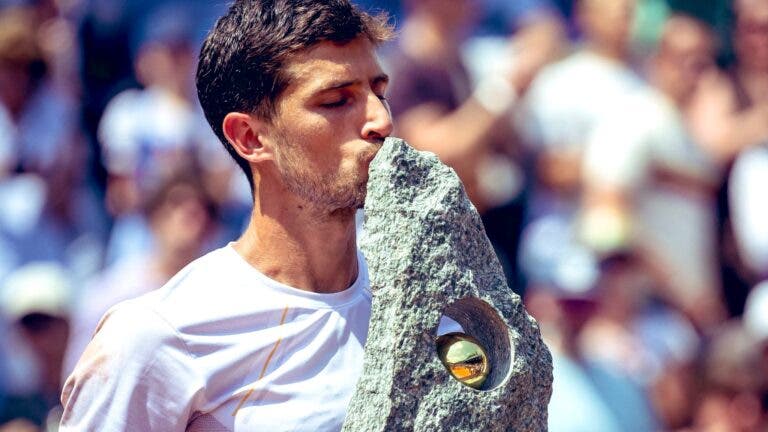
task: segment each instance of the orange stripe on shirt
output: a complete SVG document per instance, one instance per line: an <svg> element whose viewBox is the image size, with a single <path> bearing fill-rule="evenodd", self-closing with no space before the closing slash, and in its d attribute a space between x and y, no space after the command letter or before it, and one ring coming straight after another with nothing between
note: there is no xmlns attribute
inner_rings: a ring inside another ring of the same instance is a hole
<svg viewBox="0 0 768 432"><path fill-rule="evenodd" d="M257 379L257 382L262 379L270 363L272 358L279 346L282 340L282 336L280 336L275 343L268 356ZM248 390L248 391L241 400L231 415L235 416L240 409L244 404L250 397L254 391L254 387L256 383ZM289 309L287 305L283 311L280 322L279 326L282 326L284 323Z"/></svg>

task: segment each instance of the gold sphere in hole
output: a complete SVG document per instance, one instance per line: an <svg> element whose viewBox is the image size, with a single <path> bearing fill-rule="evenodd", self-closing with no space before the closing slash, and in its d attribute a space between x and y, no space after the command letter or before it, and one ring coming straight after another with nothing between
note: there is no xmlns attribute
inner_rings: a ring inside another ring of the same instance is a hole
<svg viewBox="0 0 768 432"><path fill-rule="evenodd" d="M449 371L457 380L470 387L478 389L483 385L490 371L490 365L487 354L478 340L473 337L463 333L453 332L438 337L436 341L438 356L442 362Z"/></svg>

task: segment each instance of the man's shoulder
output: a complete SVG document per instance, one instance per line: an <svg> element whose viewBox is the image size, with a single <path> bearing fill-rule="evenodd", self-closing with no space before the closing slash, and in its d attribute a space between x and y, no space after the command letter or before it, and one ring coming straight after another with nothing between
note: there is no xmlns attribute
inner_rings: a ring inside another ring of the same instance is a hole
<svg viewBox="0 0 768 432"><path fill-rule="evenodd" d="M81 425L89 424L88 430L150 430L143 425L150 422L159 425L159 419L150 420L148 415L153 415L160 406L171 423L188 414L188 407L196 394L203 385L187 346L174 327L152 308L145 299L138 298L123 302L110 309L100 322L96 332L63 387L61 399L65 409L62 419L63 430L87 430ZM172 430L169 425L155 426L163 430Z"/></svg>
<svg viewBox="0 0 768 432"><path fill-rule="evenodd" d="M216 313L209 311L221 309L211 305L212 299L221 294L221 286L226 283L225 277L235 278L227 258L226 249L222 248L209 253L189 264L162 287L143 295L116 304L107 311L98 323L94 336L84 357L91 351L94 358L109 359L110 363L124 366L128 364L145 367L162 359L174 364L188 364L191 356L183 329L192 323L214 319ZM218 286L210 285L218 280Z"/></svg>
<svg viewBox="0 0 768 432"><path fill-rule="evenodd" d="M74 372L78 374L78 369L101 370L112 370L117 367L127 374L141 375L154 358L158 358L158 353L175 351L179 358L186 358L188 353L185 344L177 335L176 329L144 300L139 298L122 302L110 309L102 318L98 325L93 338L78 362Z"/></svg>

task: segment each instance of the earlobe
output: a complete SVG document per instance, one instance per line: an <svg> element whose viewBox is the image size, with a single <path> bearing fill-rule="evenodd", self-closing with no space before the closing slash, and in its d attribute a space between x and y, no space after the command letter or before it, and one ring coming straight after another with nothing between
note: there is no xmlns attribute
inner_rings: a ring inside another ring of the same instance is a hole
<svg viewBox="0 0 768 432"><path fill-rule="evenodd" d="M265 126L264 122L248 114L237 112L230 112L225 117L222 123L223 131L225 136L228 141L241 157L251 162L260 162L264 160L271 159L271 151L267 148L262 141L262 135L265 130Z"/></svg>

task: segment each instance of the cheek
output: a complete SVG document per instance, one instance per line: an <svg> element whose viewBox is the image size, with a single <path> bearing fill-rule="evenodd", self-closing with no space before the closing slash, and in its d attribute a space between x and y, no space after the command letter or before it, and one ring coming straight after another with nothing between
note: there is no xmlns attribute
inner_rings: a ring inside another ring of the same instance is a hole
<svg viewBox="0 0 768 432"><path fill-rule="evenodd" d="M307 116L302 127L301 127L304 143L322 153L330 156L335 154L341 156L345 153L345 147L356 141L359 137L355 112L348 110L344 112L340 111L325 115L317 115Z"/></svg>
<svg viewBox="0 0 768 432"><path fill-rule="evenodd" d="M309 112L301 116L297 116L283 129L287 132L286 137L291 140L293 144L301 145L308 148L314 146L316 143L329 141L333 137L339 133L339 120L334 116L321 115L316 113Z"/></svg>

